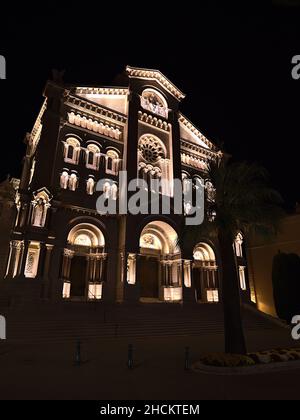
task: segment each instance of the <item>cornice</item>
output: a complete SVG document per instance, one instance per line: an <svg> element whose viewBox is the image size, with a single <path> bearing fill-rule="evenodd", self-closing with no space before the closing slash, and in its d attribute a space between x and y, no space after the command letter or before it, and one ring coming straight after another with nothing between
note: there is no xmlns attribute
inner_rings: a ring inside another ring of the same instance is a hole
<svg viewBox="0 0 300 420"><path fill-rule="evenodd" d="M200 146L181 139L181 151L185 151L198 157L202 157L212 159L216 159L219 155L219 153L204 148Z"/></svg>
<svg viewBox="0 0 300 420"><path fill-rule="evenodd" d="M141 111L139 111L138 114L139 121L143 122L144 123L155 127L167 132L170 132L170 124L156 117L154 117L151 115Z"/></svg>
<svg viewBox="0 0 300 420"><path fill-rule="evenodd" d="M67 115L67 120L69 124L92 132L99 135L108 137L115 140L119 141L124 140L124 127L108 124L104 119L102 120L99 118L95 119L89 118L85 115L80 113L71 111Z"/></svg>
<svg viewBox="0 0 300 420"><path fill-rule="evenodd" d="M186 118L183 114L179 113L179 123L183 124L183 125L201 140L205 144L213 151L216 152L218 151L216 146L209 140L195 127L193 123Z"/></svg>
<svg viewBox="0 0 300 420"><path fill-rule="evenodd" d="M109 121L114 124L120 124L125 125L127 121L127 117L125 115L109 109L103 106L98 105L83 98L72 95L67 95L64 103L74 109L87 114L96 118L103 118Z"/></svg>
<svg viewBox="0 0 300 420"><path fill-rule="evenodd" d="M108 87L97 87L99 88L93 87L77 87L76 90L76 95L110 95L121 96L125 96L129 94L129 90L128 88Z"/></svg>
<svg viewBox="0 0 300 420"><path fill-rule="evenodd" d="M127 66L126 68L126 72L130 78L134 78L146 80L154 80L156 81L173 96L178 100L184 99L186 95L181 91L168 79L158 70L144 69Z"/></svg>

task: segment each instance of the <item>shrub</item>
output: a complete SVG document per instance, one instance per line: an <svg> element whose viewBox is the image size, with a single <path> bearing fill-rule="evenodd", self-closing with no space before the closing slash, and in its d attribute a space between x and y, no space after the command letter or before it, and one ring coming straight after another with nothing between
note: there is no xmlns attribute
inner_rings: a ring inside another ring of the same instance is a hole
<svg viewBox="0 0 300 420"><path fill-rule="evenodd" d="M238 367L253 366L255 363L253 359L247 356L241 355L227 354L217 353L213 353L211 354L203 355L201 358L201 362L206 365L220 367Z"/></svg>
<svg viewBox="0 0 300 420"><path fill-rule="evenodd" d="M217 367L243 367L266 364L285 362L291 361L300 360L300 348L296 348L294 349L277 349L266 351L256 352L246 355L248 356L231 354L219 353L210 353L201 355L200 362L195 363L194 366L196 368L204 364L205 365Z"/></svg>

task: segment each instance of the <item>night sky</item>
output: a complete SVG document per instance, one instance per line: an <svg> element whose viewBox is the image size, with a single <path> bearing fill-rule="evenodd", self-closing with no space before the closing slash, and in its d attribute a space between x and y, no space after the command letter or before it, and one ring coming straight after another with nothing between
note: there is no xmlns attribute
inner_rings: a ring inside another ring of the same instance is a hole
<svg viewBox="0 0 300 420"><path fill-rule="evenodd" d="M73 3L70 8L59 6L57 2L33 12L18 10L17 16L11 11L1 18L0 54L5 56L7 61L7 80L0 80L1 114L1 141L2 147L0 177L4 180L8 174L19 177L25 148L22 143L25 133L31 129L43 100L42 93L46 80L51 77L51 69L65 69L65 82L77 85L113 86L127 64L134 66L158 69L188 95L180 108L208 138L220 145L237 160L255 161L263 164L271 173L273 186L279 189L285 200L287 209L291 209L300 200L298 143L300 138L299 114L300 106L300 81L291 79L292 57L300 53L300 1L273 1L273 6L228 9L212 5L193 9L195 2L186 2L186 9L171 10L172 1L167 8L162 8L161 2L153 3L148 13L143 12L145 6L137 2L138 16L133 18L134 1L120 7L118 2L110 2L111 8L104 8L101 1L96 9L91 2L84 4Z"/></svg>

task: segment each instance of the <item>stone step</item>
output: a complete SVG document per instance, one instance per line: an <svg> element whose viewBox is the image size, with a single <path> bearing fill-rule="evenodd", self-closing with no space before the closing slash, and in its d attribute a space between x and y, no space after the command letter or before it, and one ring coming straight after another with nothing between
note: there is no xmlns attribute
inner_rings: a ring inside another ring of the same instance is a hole
<svg viewBox="0 0 300 420"><path fill-rule="evenodd" d="M64 311L55 311L53 306L48 308L41 313L37 310L23 313L10 311L7 316L7 332L9 340L15 340L35 342L44 341L53 342L70 341L82 339L131 338L139 338L161 336L192 336L204 334L223 334L223 315L220 305L195 305L191 308L184 308L178 305L172 307L156 305L149 307L130 307L125 306L110 306L95 313L81 307L77 312L69 311L64 306ZM256 312L244 310L244 328L249 331L262 330L266 331L280 328Z"/></svg>

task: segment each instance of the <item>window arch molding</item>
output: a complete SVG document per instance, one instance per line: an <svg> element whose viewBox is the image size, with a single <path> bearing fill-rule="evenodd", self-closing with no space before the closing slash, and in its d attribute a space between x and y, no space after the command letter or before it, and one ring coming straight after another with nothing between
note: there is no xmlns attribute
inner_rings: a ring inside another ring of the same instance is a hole
<svg viewBox="0 0 300 420"><path fill-rule="evenodd" d="M64 162L69 163L77 165L79 162L80 155L81 149L81 143L82 141L78 136L74 135L67 135L64 142Z"/></svg>
<svg viewBox="0 0 300 420"><path fill-rule="evenodd" d="M85 142L86 146L93 145L97 146L101 151L103 149L103 145L99 142L96 140L92 140L92 139Z"/></svg>
<svg viewBox="0 0 300 420"><path fill-rule="evenodd" d="M86 166L89 170L90 169L98 170L100 165L101 150L98 144L94 143L95 142L90 142L86 147L85 151L86 155Z"/></svg>
<svg viewBox="0 0 300 420"><path fill-rule="evenodd" d="M80 223L70 228L67 238L67 243L70 245L84 245L83 241L79 241L82 244L78 243L78 239L78 238L83 239L81 238L86 237L88 247L93 247L95 248L100 247L104 248L105 244L105 237L102 230L97 226L91 223Z"/></svg>
<svg viewBox="0 0 300 420"><path fill-rule="evenodd" d="M106 173L109 174L113 175L117 175L119 170L120 155L120 151L117 149L112 147L108 147L106 150Z"/></svg>
<svg viewBox="0 0 300 420"><path fill-rule="evenodd" d="M141 97L141 104L142 108L162 117L167 119L168 117L168 113L169 109L167 100L163 94L158 90L150 87L146 87L142 92Z"/></svg>
<svg viewBox="0 0 300 420"><path fill-rule="evenodd" d="M120 155L121 152L117 148L112 146L108 146L105 151L106 155L109 151L112 151L119 155Z"/></svg>
<svg viewBox="0 0 300 420"><path fill-rule="evenodd" d="M195 188L199 188L201 186L203 188L205 187L205 183L204 179L199 175L197 174L193 176L193 184Z"/></svg>
<svg viewBox="0 0 300 420"><path fill-rule="evenodd" d="M181 172L182 180L189 178L190 178L190 174L186 171L184 170Z"/></svg>
<svg viewBox="0 0 300 420"><path fill-rule="evenodd" d="M83 139L77 134L73 133L69 133L65 135L65 141L69 139L70 138L74 138L80 142L80 144L83 144Z"/></svg>
<svg viewBox="0 0 300 420"><path fill-rule="evenodd" d="M163 107L168 108L168 102L165 96L161 91L156 88L155 88L148 86L144 88L141 96L143 97L147 96L147 94L151 95L151 94L158 98L160 102Z"/></svg>
<svg viewBox="0 0 300 420"><path fill-rule="evenodd" d="M186 194L190 191L191 187L191 181L190 174L188 172L184 171L182 171L181 176L183 192L183 194Z"/></svg>

